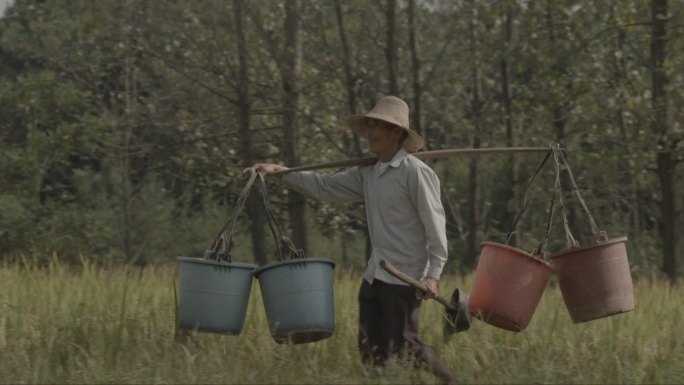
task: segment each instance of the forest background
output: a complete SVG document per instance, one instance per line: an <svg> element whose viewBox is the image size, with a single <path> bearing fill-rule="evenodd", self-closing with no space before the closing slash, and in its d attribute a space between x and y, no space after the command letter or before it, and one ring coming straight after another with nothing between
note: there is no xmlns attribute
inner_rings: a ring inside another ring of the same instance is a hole
<svg viewBox="0 0 684 385"><path fill-rule="evenodd" d="M56 257L69 264L86 255L104 263L147 264L173 262L178 255L201 256L230 215L245 181L239 177L243 168L257 162L282 162L289 166L368 156L366 144L343 127L345 116L367 112L380 95L398 95L410 103L413 128L424 136L428 149L561 145L566 150L576 181L600 227L612 236L626 235L633 274L663 275L674 281L682 274L684 213L682 128L684 59L683 1L498 0L248 1L15 0L0 20L0 259L31 258L40 262ZM429 162L442 180L442 197L447 213L450 254L449 271L469 272L475 265L481 240L502 242L523 200L525 188L544 155L455 157ZM274 211L297 246L308 255L326 257L353 267L364 266L368 246L362 205L333 205L305 199L271 178L268 183ZM251 193L236 229L233 260L265 264L275 258L260 197ZM527 210L511 243L529 251L544 238L555 172L547 165L529 189ZM564 178L563 189L569 224L584 245L591 242L591 227ZM566 248L561 215L555 215L547 253Z"/></svg>

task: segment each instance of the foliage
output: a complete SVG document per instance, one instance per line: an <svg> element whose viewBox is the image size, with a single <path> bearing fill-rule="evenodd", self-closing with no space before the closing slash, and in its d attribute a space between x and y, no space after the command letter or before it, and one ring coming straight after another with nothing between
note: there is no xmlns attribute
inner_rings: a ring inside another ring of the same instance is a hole
<svg viewBox="0 0 684 385"><path fill-rule="evenodd" d="M281 61L284 11L283 2L249 1L242 21L247 47L251 148L241 147L238 93L245 79L240 79L234 2L35 1L16 0L0 21L0 258L24 253L44 260L55 251L66 260L77 261L80 253L140 264L185 253L200 253L228 215L243 183L238 177L248 152L256 161L280 161L283 157ZM515 1L477 2L433 0L417 2L416 14L422 112L420 123L430 149L470 147L475 125L473 89L481 89L481 146L506 146L504 105L501 93L501 61L508 62L515 146L544 146L558 141L566 148L578 182L600 226L614 236L628 234L633 265L641 272L656 271L662 243L659 181L655 173L659 139L651 129L651 74L649 66L650 11L642 1ZM366 110L388 88L384 65L385 19L383 2L348 1L340 6L350 51L343 53L333 1L304 2L301 11L304 51L300 108L302 162L315 163L353 156L343 134L344 116ZM445 198L454 204L449 210L450 265L457 267L468 230L478 233L478 239L501 241L514 215L507 158L481 158L479 174L481 224L471 229L458 221L468 204L468 166L463 158L431 162L442 179ZM360 254L364 240L362 209L311 201L311 227L326 237L334 237ZM681 2L671 2L668 39L673 154L681 160L682 67ZM532 202L520 227L523 245L534 245L545 227L552 173L545 168L530 196ZM418 96L413 94L406 4L400 2L396 28L401 96L413 104ZM518 156L520 185L528 181L540 160L531 156ZM286 190L272 185L274 206L283 223L287 223ZM578 232L588 236L579 206L569 206ZM511 18L513 38L506 44L504 34L506 16ZM554 233L550 248L563 249L562 234ZM353 84L345 80L345 60L350 60ZM347 105L348 90L358 95L354 106ZM240 217L239 228L246 228L254 218ZM682 166L675 170L681 192ZM324 240L315 253L327 252ZM473 80L473 69L479 69L479 81Z"/></svg>

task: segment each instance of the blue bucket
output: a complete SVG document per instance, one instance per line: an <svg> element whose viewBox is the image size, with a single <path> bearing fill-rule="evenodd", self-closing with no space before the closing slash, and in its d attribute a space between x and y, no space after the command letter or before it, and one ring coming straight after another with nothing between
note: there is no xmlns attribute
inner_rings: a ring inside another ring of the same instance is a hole
<svg viewBox="0 0 684 385"><path fill-rule="evenodd" d="M335 318L333 288L333 274L334 262L325 259L313 258L304 258L278 262L259 268L254 273L258 280L272 337L278 343L291 343L296 344L313 342L330 337L334 331L335 323Z"/></svg>
<svg viewBox="0 0 684 385"><path fill-rule="evenodd" d="M208 259L184 257L178 257L179 267L179 302L178 307L180 328L205 332L236 335L240 333L243 327L248 302L251 289L255 265L240 263L231 263Z"/></svg>

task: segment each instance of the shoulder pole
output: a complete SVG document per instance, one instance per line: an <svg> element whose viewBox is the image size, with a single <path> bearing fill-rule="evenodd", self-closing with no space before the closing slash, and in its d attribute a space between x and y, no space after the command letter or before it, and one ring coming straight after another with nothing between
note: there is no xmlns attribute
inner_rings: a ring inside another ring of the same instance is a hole
<svg viewBox="0 0 684 385"><path fill-rule="evenodd" d="M552 150L550 147L503 147L501 148L479 148L457 149L449 149L426 151L412 153L412 155L422 160L426 160L467 155L471 156L501 154L520 153L546 153ZM373 157L366 157L364 158L358 158L329 162L298 166L290 168L286 170L270 174L272 176L280 176L288 173L321 169L371 165L377 162L379 158Z"/></svg>

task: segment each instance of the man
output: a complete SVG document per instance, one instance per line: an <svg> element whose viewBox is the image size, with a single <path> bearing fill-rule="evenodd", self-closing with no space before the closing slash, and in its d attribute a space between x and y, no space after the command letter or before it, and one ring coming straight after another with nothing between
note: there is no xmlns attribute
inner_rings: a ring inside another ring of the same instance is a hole
<svg viewBox="0 0 684 385"><path fill-rule="evenodd" d="M390 355L399 355L406 346L420 364L424 364L434 373L447 382L454 382L455 376L430 347L424 345L418 338L421 299L413 289L381 268L378 264L383 258L405 273L424 282L429 289L424 298L435 297L438 292L437 284L447 258L447 243L445 231L445 217L440 198L440 182L433 170L410 153L423 148L423 139L409 128L409 107L403 100L393 96L381 97L369 114L347 117L348 127L368 140L370 151L378 156L378 162L371 166L354 167L331 175L308 172L286 173L281 180L306 195L323 200L342 203L364 200L372 250L359 293L359 329L358 344L364 364L383 365ZM257 164L244 171L258 171L265 174L286 170L286 167L274 164Z"/></svg>

